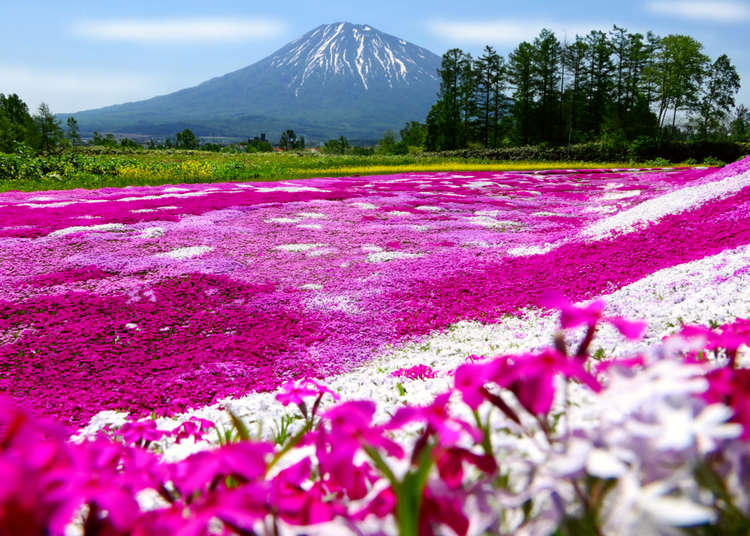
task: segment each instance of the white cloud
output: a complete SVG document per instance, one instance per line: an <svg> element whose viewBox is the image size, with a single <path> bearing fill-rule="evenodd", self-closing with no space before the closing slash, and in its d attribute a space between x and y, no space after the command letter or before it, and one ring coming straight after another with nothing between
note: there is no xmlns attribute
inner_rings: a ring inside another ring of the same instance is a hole
<svg viewBox="0 0 750 536"><path fill-rule="evenodd" d="M742 22L750 20L750 4L728 1L713 2L709 1L656 1L647 3L647 8L654 13L676 17L707 21L730 23Z"/></svg>
<svg viewBox="0 0 750 536"><path fill-rule="evenodd" d="M98 40L121 41L144 43L225 42L267 38L278 35L284 28L284 24L274 20L247 18L183 18L179 19L121 19L80 21L72 26L72 31L75 35Z"/></svg>
<svg viewBox="0 0 750 536"><path fill-rule="evenodd" d="M3 82L3 92L8 93L17 93L29 106L33 113L41 102L47 102L54 113L71 112L119 103L124 101L150 97L167 88L160 87L157 81L139 74L130 73L74 72L55 70L32 69L13 65L0 65L0 78Z"/></svg>
<svg viewBox="0 0 750 536"><path fill-rule="evenodd" d="M593 29L608 30L611 25L596 23L568 23L557 21L511 19L497 19L484 21L457 21L435 20L429 22L428 27L435 34L455 42L473 43L480 44L515 45L522 41L533 40L544 27L554 31L558 38L571 40L576 35L586 35Z"/></svg>

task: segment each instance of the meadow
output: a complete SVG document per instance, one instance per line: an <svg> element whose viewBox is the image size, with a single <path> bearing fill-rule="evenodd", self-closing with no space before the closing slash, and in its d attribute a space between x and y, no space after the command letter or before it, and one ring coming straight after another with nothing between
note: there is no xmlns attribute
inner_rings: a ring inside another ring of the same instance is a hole
<svg viewBox="0 0 750 536"><path fill-rule="evenodd" d="M9 396L0 398L0 534L168 535L389 534L742 534L750 524L749 456L750 402L747 347L750 342L750 158L720 168L628 169L471 169L468 163L404 159L347 159L351 166L461 165L461 171L409 169L389 174L315 178L213 182L213 174L165 185L1 193L0 203L0 390ZM196 154L144 155L114 157L113 169L125 170L128 157L150 170L194 165ZM283 172L295 177L306 161L330 170L335 158L274 154L256 162L289 164ZM210 165L230 165L230 158L217 154Z"/></svg>
<svg viewBox="0 0 750 536"><path fill-rule="evenodd" d="M240 181L268 181L327 176L367 175L423 171L456 171L565 169L618 168L671 165L665 160L647 163L617 162L547 161L502 161L473 158L448 157L433 155L328 155L310 151L293 151L282 153L225 153L185 150L126 151L94 147L52 156L34 156L30 154L0 154L0 191L119 187L142 185Z"/></svg>

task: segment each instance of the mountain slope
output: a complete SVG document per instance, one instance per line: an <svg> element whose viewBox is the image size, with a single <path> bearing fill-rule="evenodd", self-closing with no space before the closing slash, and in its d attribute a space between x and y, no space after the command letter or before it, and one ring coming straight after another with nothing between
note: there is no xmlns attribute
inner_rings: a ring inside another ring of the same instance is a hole
<svg viewBox="0 0 750 536"><path fill-rule="evenodd" d="M388 129L399 130L407 120L424 120L439 88L437 72L441 59L432 52L368 26L341 22L320 26L286 45L270 56L252 65L193 87L143 101L118 105L74 114L83 131L122 132L156 135L172 135L181 128L191 128L201 135L251 136L263 131L275 140L283 129L292 128L309 138L321 140L343 135L359 139L377 139Z"/></svg>

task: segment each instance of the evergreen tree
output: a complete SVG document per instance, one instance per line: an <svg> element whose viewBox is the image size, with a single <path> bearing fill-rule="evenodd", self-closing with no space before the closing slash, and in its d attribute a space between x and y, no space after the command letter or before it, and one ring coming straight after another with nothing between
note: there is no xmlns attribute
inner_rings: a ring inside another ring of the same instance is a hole
<svg viewBox="0 0 750 536"><path fill-rule="evenodd" d="M498 142L498 130L504 102L504 60L490 45L484 48L484 54L478 58L476 69L478 73L477 84L477 110L479 117L482 143L484 147L496 146Z"/></svg>
<svg viewBox="0 0 750 536"><path fill-rule="evenodd" d="M41 103L36 114L33 119L36 126L35 147L39 150L45 153L50 153L58 149L64 139L64 133L59 123L51 112L47 104Z"/></svg>
<svg viewBox="0 0 750 536"><path fill-rule="evenodd" d="M79 130L78 124L75 118L71 116L66 120L67 130L66 135L68 139L73 146L81 145L82 142Z"/></svg>
<svg viewBox="0 0 750 536"><path fill-rule="evenodd" d="M533 93L538 99L538 106L535 113L537 130L534 134L535 140L548 141L559 143L560 139L559 95L558 88L560 84L560 71L559 66L561 54L561 45L551 30L543 29L533 43L532 70L535 76L532 77Z"/></svg>
<svg viewBox="0 0 750 536"><path fill-rule="evenodd" d="M585 61L588 54L588 45L582 37L576 36L576 40L565 48L562 58L565 69L570 80L565 101L565 106L567 110L567 127L566 140L568 144L578 141L579 137L580 120L579 116L584 109L586 104L584 91Z"/></svg>
<svg viewBox="0 0 750 536"><path fill-rule="evenodd" d="M473 88L474 74L471 65L471 56L458 49L451 49L444 54L438 73L441 79L441 84L437 101L428 114L427 119L427 147L433 150L455 149L465 146L466 140L464 122L471 112L468 108L473 100Z"/></svg>
<svg viewBox="0 0 750 536"><path fill-rule="evenodd" d="M513 95L514 103L513 110L515 133L515 139L523 145L528 145L532 140L532 116L534 105L534 91L537 86L534 65L534 47L527 42L523 42L509 55L508 70L508 81L514 89Z"/></svg>
<svg viewBox="0 0 750 536"><path fill-rule="evenodd" d="M611 98L611 90L614 84L612 79L613 65L611 58L612 46L604 32L595 30L586 36L588 55L586 59L587 63L587 78L586 82L587 104L584 116L584 129L590 138L595 139L600 135L602 122L609 102Z"/></svg>

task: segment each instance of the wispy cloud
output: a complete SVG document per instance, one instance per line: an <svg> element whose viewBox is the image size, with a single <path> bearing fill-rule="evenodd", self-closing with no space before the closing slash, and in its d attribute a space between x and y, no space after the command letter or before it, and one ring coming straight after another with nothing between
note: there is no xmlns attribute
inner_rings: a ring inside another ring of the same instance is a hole
<svg viewBox="0 0 750 536"><path fill-rule="evenodd" d="M134 73L76 73L39 69L32 69L15 65L0 65L0 78L3 82L3 90L7 93L18 93L29 106L33 113L41 102L47 102L54 113L70 112L113 104L152 96L167 89L153 79Z"/></svg>
<svg viewBox="0 0 750 536"><path fill-rule="evenodd" d="M577 35L586 35L593 29L607 30L611 25L596 23L568 23L557 21L511 19L497 19L484 21L457 21L435 20L428 22L428 28L434 33L453 42L471 43L478 44L515 45L522 41L527 41L536 37L543 28L551 29L561 39L565 37L570 39Z"/></svg>
<svg viewBox="0 0 750 536"><path fill-rule="evenodd" d="M284 30L284 24L276 20L253 18L182 18L178 19L121 19L80 21L72 26L72 32L79 36L98 40L121 41L141 43L180 43L193 42L197 43L239 41L268 38L278 35Z"/></svg>
<svg viewBox="0 0 750 536"><path fill-rule="evenodd" d="M682 18L725 23L740 23L750 20L750 5L746 3L727 1L714 2L710 1L653 1L646 4L647 10L659 14Z"/></svg>

